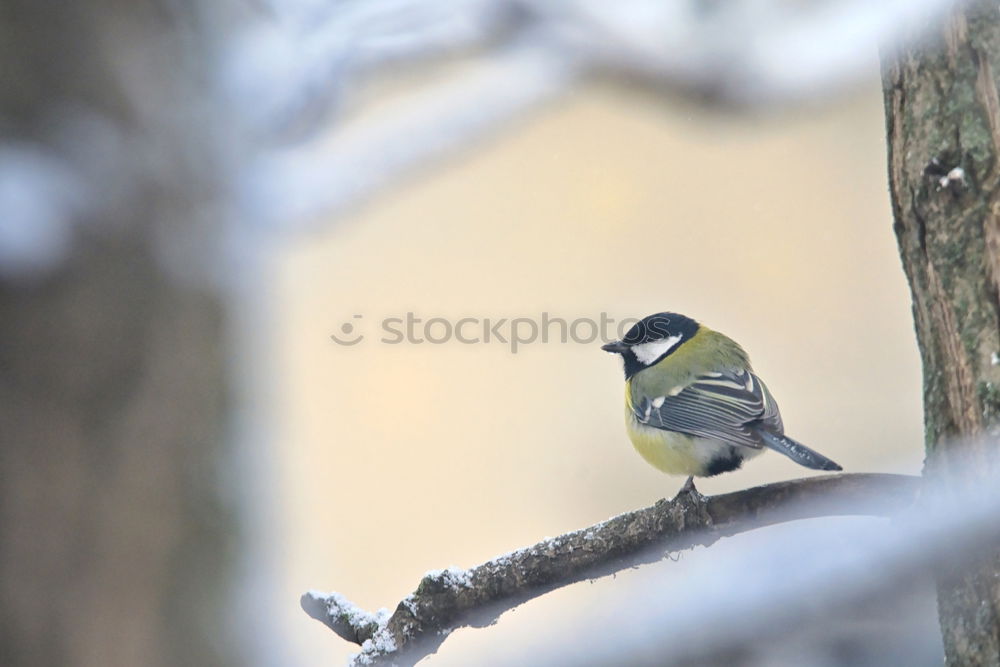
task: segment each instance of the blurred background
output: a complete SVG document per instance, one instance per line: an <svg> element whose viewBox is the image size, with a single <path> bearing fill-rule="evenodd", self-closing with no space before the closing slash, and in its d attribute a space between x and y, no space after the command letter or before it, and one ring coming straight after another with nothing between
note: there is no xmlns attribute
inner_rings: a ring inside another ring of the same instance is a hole
<svg viewBox="0 0 1000 667"><path fill-rule="evenodd" d="M338 590L366 609L391 606L410 592L426 570L454 565L468 567L510 550L673 496L682 482L651 469L634 451L623 431L621 362L592 344L535 342L512 354L505 344L383 344L380 320L387 317L534 317L639 317L666 309L685 313L740 340L779 401L789 433L837 460L847 470L919 473L923 456L919 364L905 279L899 266L885 184L884 124L880 90L872 77L843 101L769 119L748 119L663 103L634 91L593 84L481 146L476 152L379 199L326 234L301 239L280 255L273 291L275 449L284 599L311 588ZM738 472L698 482L709 495L811 474L781 456L765 455ZM295 641L312 655L342 656L353 649L319 623L299 623L299 609L288 607ZM489 630L463 630L459 635L503 632L507 623L549 624L556 612L535 618L530 603ZM599 606L616 582L580 587L565 604ZM470 664L456 636L428 664ZM331 342L343 322L353 322L367 338L351 348Z"/></svg>
<svg viewBox="0 0 1000 667"><path fill-rule="evenodd" d="M711 11L632 0L611 11L595 2L531 3L417 3L224 2L196 9L177 2L96 0L68 9L14 0L0 15L0 55L4 60L0 163L0 392L3 663L20 665L343 664L356 650L298 608L305 590L337 590L366 609L393 608L430 569L472 566L500 554L673 496L682 482L645 465L624 436L621 362L591 342L479 343L382 343L384 318L600 318L637 318L666 309L682 312L741 341L778 401L789 433L853 471L919 473L922 463L921 378L907 291L891 227L877 45L912 8L871 15L846 2L847 25L832 21L837 3L742 3ZM699 581L700 558L737 558L771 533L762 531L614 578L570 587L506 614L494 628L458 631L427 664L521 664L541 633L577 632L578 661L607 665L602 615L669 581ZM875 609L884 624L905 609L924 638L915 655L940 663L932 596L920 586ZM710 495L810 473L778 455L765 455L738 472L698 483ZM808 642L778 661L802 665ZM365 336L357 345L339 345L330 336ZM825 652L814 664L843 664ZM772 20L790 6L792 22Z"/></svg>

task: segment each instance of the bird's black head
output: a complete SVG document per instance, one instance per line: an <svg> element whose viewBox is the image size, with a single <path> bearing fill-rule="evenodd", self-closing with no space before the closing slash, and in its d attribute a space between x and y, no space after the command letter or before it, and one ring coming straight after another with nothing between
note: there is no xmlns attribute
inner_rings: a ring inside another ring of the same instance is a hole
<svg viewBox="0 0 1000 667"><path fill-rule="evenodd" d="M602 346L603 350L619 354L623 356L626 379L630 378L643 369L655 364L672 353L698 332L699 324L686 316L675 313L665 312L647 316L630 328L620 341L615 341Z"/></svg>

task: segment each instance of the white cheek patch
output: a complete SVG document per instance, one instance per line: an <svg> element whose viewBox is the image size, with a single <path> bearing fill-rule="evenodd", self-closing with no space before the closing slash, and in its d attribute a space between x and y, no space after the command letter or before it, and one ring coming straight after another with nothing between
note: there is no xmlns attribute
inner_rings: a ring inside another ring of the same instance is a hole
<svg viewBox="0 0 1000 667"><path fill-rule="evenodd" d="M631 349L639 361L645 365L650 365L681 341L682 335L675 335L655 341L632 346Z"/></svg>

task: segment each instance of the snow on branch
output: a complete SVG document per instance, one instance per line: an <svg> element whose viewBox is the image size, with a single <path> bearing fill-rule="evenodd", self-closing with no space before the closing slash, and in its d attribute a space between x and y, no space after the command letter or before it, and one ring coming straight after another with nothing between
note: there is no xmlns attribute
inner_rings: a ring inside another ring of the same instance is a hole
<svg viewBox="0 0 1000 667"><path fill-rule="evenodd" d="M575 79L578 71L553 52L529 43L519 43L470 65L468 70L426 91L415 93L399 103L399 111L376 122L363 123L318 141L262 153L243 170L238 185L244 218L273 229L302 229L326 215L341 214L407 174L433 160L474 144L477 140L561 94Z"/></svg>
<svg viewBox="0 0 1000 667"><path fill-rule="evenodd" d="M97 118L114 135L133 137L134 142L81 141L77 106L54 102L61 124L28 153L54 153L43 170L6 138L0 139L0 273L53 268L63 257L74 227L102 217L102 202L111 209L134 194L135 155L149 153L141 163L155 165L164 181L179 180L168 147L176 144L177 118L197 117L198 135L212 138L204 163L220 168L205 199L205 219L225 218L229 229L219 237L230 241L262 229L286 235L301 230L301 222L327 221L428 166L571 91L585 77L595 75L642 85L664 100L687 95L703 105L766 108L832 95L844 84L876 70L876 48L890 49L906 34L930 23L927 19L952 7L956 0L816 0L804 3L781 0L618 0L377 0L257 0L267 11L229 16L211 22L206 62L198 62L205 90L162 104L154 76L132 76L136 83L125 91L130 106L145 110L141 131L118 126L109 118ZM374 82L419 65L442 74L374 121L361 112ZM108 45L113 62L141 62L142 47L126 40ZM97 178L89 173L95 161L108 166ZM351 121L344 110L365 121ZM460 59L469 67L452 67Z"/></svg>
<svg viewBox="0 0 1000 667"><path fill-rule="evenodd" d="M358 84L399 67L457 55L486 62L456 83L451 77L423 87L418 96L401 104L398 113L375 123L339 123L335 139L260 153L237 178L237 191L249 196L244 211L262 213L270 227L287 230L291 221L315 222L321 215L340 215L416 169L472 145L476 139L565 94L590 74L642 84L663 98L694 97L700 104L738 108L767 108L829 96L866 73L877 72L877 48L891 49L905 31L953 5L955 0L828 0L806 3L750 0L710 3L699 0L620 0L561 0L541 3L524 0L458 0L448 3L419 0L394 0L375 3L346 3L328 10L319 20L285 22L263 27L235 51L229 70L236 103L256 132L279 135L291 127L320 139L336 110L349 106ZM292 8L300 3L287 0L275 4ZM275 38L286 47L273 48Z"/></svg>
<svg viewBox="0 0 1000 667"><path fill-rule="evenodd" d="M847 474L791 480L709 497L687 492L645 508L506 554L468 570L453 568L427 573L412 594L399 603L392 615L363 612L337 593L324 594L313 591L302 596L302 608L312 617L323 622L343 638L362 646L353 664L412 664L435 651L453 629L468 626L482 627L495 621L503 612L557 588L659 560L671 552L714 543L719 538L787 521L832 516L891 516L910 506L916 500L920 478L887 474Z"/></svg>

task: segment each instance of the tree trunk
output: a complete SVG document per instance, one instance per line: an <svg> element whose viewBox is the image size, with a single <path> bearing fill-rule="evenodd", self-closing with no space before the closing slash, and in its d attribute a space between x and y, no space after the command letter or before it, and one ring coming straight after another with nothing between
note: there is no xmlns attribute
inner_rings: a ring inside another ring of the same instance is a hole
<svg viewBox="0 0 1000 667"><path fill-rule="evenodd" d="M925 474L952 489L966 489L975 481L997 484L1000 419L1000 187L1000 99L997 76L1000 71L1000 16L995 3L975 2L954 10L924 42L913 41L896 55L884 58L883 83L887 122L890 185L895 229L904 268L912 291L915 326L923 364L926 456ZM939 616L947 661L951 665L1000 665L1000 551L999 547L970 566L938 575Z"/></svg>
<svg viewBox="0 0 1000 667"><path fill-rule="evenodd" d="M65 256L32 276L3 265L0 283L0 664L11 666L150 666L238 664L225 629L226 576L232 545L232 523L219 497L225 396L222 302L194 280L180 285L163 262L158 242L165 238L189 238L203 226L197 213L210 187L208 126L186 115L178 100L196 111L201 73L193 64L205 42L193 4L159 0L3 0L0 21L0 148L27 146L61 156L85 174L105 168L108 176L92 184L99 195L101 215L76 220ZM95 136L118 141L88 144Z"/></svg>

